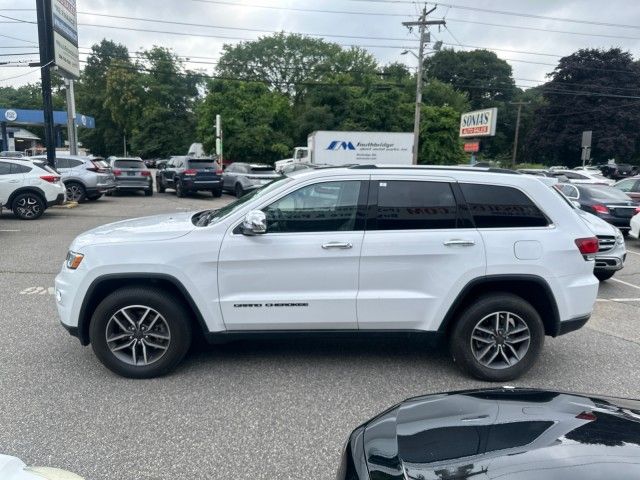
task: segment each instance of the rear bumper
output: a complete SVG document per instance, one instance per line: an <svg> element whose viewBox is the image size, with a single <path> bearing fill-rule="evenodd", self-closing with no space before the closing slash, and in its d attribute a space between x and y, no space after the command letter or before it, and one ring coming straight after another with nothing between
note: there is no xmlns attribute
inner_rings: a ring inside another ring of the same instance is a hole
<svg viewBox="0 0 640 480"><path fill-rule="evenodd" d="M136 182L126 183L124 182L120 183L116 183L114 189L118 191L127 190L145 190L153 188L153 183L149 181L147 182Z"/></svg>
<svg viewBox="0 0 640 480"><path fill-rule="evenodd" d="M572 332L581 328L587 323L590 318L590 314L574 318L560 322L558 333L558 335L563 335Z"/></svg>
<svg viewBox="0 0 640 480"><path fill-rule="evenodd" d="M64 203L65 199L65 194L63 193L59 194L58 194L55 200L47 202L47 207L51 207L55 205L60 205Z"/></svg>
<svg viewBox="0 0 640 480"><path fill-rule="evenodd" d="M186 190L196 191L201 190L205 190L222 189L222 178L217 180L204 181L192 180L182 180L183 188Z"/></svg>

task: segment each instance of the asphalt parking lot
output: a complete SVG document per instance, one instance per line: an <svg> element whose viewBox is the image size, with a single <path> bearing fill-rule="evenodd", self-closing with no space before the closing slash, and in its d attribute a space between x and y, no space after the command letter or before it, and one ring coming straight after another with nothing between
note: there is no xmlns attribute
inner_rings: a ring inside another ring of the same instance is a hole
<svg viewBox="0 0 640 480"><path fill-rule="evenodd" d="M119 378L100 365L89 347L84 348L58 324L52 286L73 237L97 225L137 216L212 208L232 199L225 194L220 200L204 194L181 200L169 193L146 198L142 194L108 197L71 209L53 208L38 221L18 221L7 211L0 218L0 452L20 457L25 463L62 467L92 479L201 479L205 478L268 479L333 479L342 445L350 430L376 413L407 397L432 392L485 386L460 374L444 351L428 350L424 345L399 339L372 341L282 341L242 342L212 347L192 353L174 374L160 379L138 381ZM583 330L555 339L547 339L543 354L535 368L514 384L640 398L640 243L630 239L626 269L602 285L594 316Z"/></svg>

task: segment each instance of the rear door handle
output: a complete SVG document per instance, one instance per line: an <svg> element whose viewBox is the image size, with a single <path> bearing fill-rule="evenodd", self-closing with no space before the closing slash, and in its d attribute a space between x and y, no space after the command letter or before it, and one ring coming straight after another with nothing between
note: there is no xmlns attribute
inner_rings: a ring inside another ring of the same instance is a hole
<svg viewBox="0 0 640 480"><path fill-rule="evenodd" d="M328 243L322 244L322 248L326 250L327 249L350 249L354 246L351 243L347 242L330 242Z"/></svg>
<svg viewBox="0 0 640 480"><path fill-rule="evenodd" d="M446 246L473 246L475 245L475 241L471 240L457 239L452 239L444 242L442 243Z"/></svg>

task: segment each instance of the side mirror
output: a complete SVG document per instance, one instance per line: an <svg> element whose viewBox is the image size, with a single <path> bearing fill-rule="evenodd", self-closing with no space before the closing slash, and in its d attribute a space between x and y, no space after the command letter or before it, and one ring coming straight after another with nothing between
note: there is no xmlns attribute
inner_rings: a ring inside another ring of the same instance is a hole
<svg viewBox="0 0 640 480"><path fill-rule="evenodd" d="M581 204L579 202L575 200L571 200L572 205L576 208L579 209L581 209Z"/></svg>
<svg viewBox="0 0 640 480"><path fill-rule="evenodd" d="M253 236L263 234L267 232L267 227L266 216L264 212L259 210L253 210L248 213L245 217L243 221L241 230L243 234L249 236Z"/></svg>

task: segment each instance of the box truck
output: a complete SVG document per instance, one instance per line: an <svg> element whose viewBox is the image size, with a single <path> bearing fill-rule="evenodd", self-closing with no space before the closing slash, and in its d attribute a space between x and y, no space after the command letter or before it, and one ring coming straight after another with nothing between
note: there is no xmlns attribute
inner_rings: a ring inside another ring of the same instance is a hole
<svg viewBox="0 0 640 480"><path fill-rule="evenodd" d="M308 136L307 147L296 147L294 158L279 161L275 163L276 170L280 170L284 165L292 163L307 163L331 165L378 164L403 165L412 165L413 133L393 132L315 131Z"/></svg>

